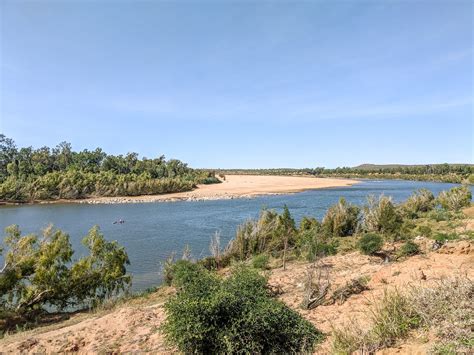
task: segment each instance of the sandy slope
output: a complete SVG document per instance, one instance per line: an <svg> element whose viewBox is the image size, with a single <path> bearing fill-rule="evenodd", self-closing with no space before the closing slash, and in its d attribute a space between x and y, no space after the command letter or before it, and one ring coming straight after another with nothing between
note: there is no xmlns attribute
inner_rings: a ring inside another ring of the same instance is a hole
<svg viewBox="0 0 474 355"><path fill-rule="evenodd" d="M313 189L350 186L358 182L355 180L327 178L302 177L294 176L275 176L253 175L225 175L225 181L219 184L199 185L195 190L186 192L157 195L125 197L100 197L70 202L93 203L119 203L142 202L168 201L181 200L202 200L225 199L247 197L251 197L259 195L274 194L293 193Z"/></svg>
<svg viewBox="0 0 474 355"><path fill-rule="evenodd" d="M311 311L304 311L299 308L303 295L302 289L305 272L309 264L301 262L290 263L285 271L281 268L272 270L269 284L282 287L283 293L280 297L287 304L298 311L325 333L329 333L334 325L336 327L349 322L357 321L363 324L367 322L367 310L382 294L387 288L396 287L402 288L411 285L426 285L436 282L444 277L461 276L474 277L474 243L463 241L449 243L437 251L413 257L401 262L385 264L380 258L364 256L356 252L350 254L332 256L324 259L324 263L329 267L333 289L351 279L361 276L370 276L369 289L358 295L354 295L341 305L321 306ZM6 353L29 352L27 353L76 352L83 353L147 351L160 354L174 352L165 343L159 327L165 318L163 302L172 290L167 287L158 292L105 313L76 315L64 323L41 328L5 337L0 343L0 349ZM387 354L403 353L418 354L425 354L430 345L415 339L391 349L385 349L380 353ZM318 354L330 354L330 336L317 350ZM421 245L431 242L428 240L418 240Z"/></svg>

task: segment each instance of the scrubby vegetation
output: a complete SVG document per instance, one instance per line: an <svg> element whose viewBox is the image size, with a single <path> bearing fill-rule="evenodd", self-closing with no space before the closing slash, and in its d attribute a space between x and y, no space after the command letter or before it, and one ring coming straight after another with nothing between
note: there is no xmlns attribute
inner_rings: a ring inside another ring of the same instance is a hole
<svg viewBox="0 0 474 355"><path fill-rule="evenodd" d="M131 278L126 272L126 265L130 263L125 249L114 242L106 241L98 227L93 227L82 241L89 252L87 256L82 257L77 260L73 260L74 253L67 234L62 231L51 226L43 230L42 236L38 236L34 234L22 235L18 226L13 225L6 228L6 234L3 245L0 249L0 255L3 256L4 264L0 271L0 330L4 330L10 326L9 321L14 318L30 319L45 312L75 308L92 307L127 290L131 283Z"/></svg>
<svg viewBox="0 0 474 355"><path fill-rule="evenodd" d="M399 248L398 255L399 257L403 257L412 256L417 254L421 251L420 250L419 246L415 243L413 241L410 240L406 242Z"/></svg>
<svg viewBox="0 0 474 355"><path fill-rule="evenodd" d="M358 247L361 253L367 255L374 255L381 250L382 247L384 243L383 239L380 235L376 234L368 233L362 236L358 242Z"/></svg>
<svg viewBox="0 0 474 355"><path fill-rule="evenodd" d="M427 190L416 191L405 203L395 204L388 196L369 197L366 205L360 209L342 200L328 210L321 222L312 217L304 217L297 227L286 205L281 213L263 208L258 220L248 220L238 228L236 236L224 250L220 250L220 242L211 247L212 256L194 264L181 260L169 267L168 278L178 290L178 295L167 305L169 320L165 327L169 340L184 352L281 352L296 351L297 347L285 348L273 338L275 333L265 328L276 347L268 348L260 343L262 333L251 334L259 321L254 317L258 316L265 325L269 324L285 335L287 331L274 323L272 308L266 308L268 319L259 313L260 308L250 311L252 307L244 303L238 312L232 307L235 297L243 300L248 298L244 290L251 284L265 290L263 278L256 272L277 266L285 266L286 260L301 258L315 263L307 269L301 308L312 309L318 306L344 302L353 295L368 290L366 277L354 278L332 290L327 265L317 266L322 257L334 254L352 244L352 250L357 247L363 254L383 256L395 261L421 253L420 247L413 239L418 236L432 238L435 246L457 238L472 238L472 234L454 231L462 225L462 219L456 205L443 203L445 197L455 194L457 199L470 201L470 190L466 188L455 188L437 197ZM407 294L395 291L387 293L373 311L372 326L366 333L358 328L334 330L334 347L336 353L348 353L358 350L370 352L393 345L397 340L406 337L414 329L434 326L431 318L441 317L435 312L451 312L446 308L431 312L429 316L421 311L423 300L415 298L417 291ZM462 329L455 330L460 334L451 340L444 329L439 339L449 339L442 346L459 350L470 346L466 337L466 321L450 317L450 321L457 321ZM224 279L209 271L241 264L247 265L245 272L239 271ZM454 291L461 298L468 299L464 282L461 290ZM436 298L441 289L434 289L423 293ZM240 285L229 293L229 283ZM253 289L252 298L261 291ZM245 335L247 342L242 339L237 333ZM251 312L252 316L244 316L246 311ZM268 290L261 293L268 297ZM384 250L385 244L392 246ZM242 321L240 317L251 320Z"/></svg>
<svg viewBox="0 0 474 355"><path fill-rule="evenodd" d="M28 147L18 149L12 140L0 134L0 201L15 202L23 202L39 200L76 199L98 196L134 196L186 191L191 190L196 184L201 183L207 184L221 182L215 177L213 172L190 169L185 163L175 159L166 161L164 156L151 159L143 158L139 160L138 153L130 153L116 156L107 154L98 148L93 151L85 150L78 152L73 151L69 143L63 142L53 149L46 147L35 149Z"/></svg>
<svg viewBox="0 0 474 355"><path fill-rule="evenodd" d="M471 192L468 187L464 186L456 187L448 191L444 191L439 195L438 200L440 204L444 209L454 211L459 211L461 208L469 206L471 202L472 196Z"/></svg>
<svg viewBox="0 0 474 355"><path fill-rule="evenodd" d="M175 271L173 282L179 292L164 305L168 316L163 329L169 341L185 353L289 353L310 352L322 337L320 332L311 324L281 302L271 297L266 286L267 280L257 272L243 267L236 268L229 277L224 279L191 262L181 262Z"/></svg>
<svg viewBox="0 0 474 355"><path fill-rule="evenodd" d="M456 228L462 226L462 216L458 208L459 204L445 204L446 198L462 201L462 206L467 206L471 200L470 188L464 187L457 187L442 193L436 198L431 192L423 189L416 192L403 203L397 205L387 196L369 196L365 205L361 208L352 205L342 199L328 210L321 222L311 217L303 217L298 228L286 206L281 214L264 208L257 220L248 220L239 227L235 237L219 255L219 263L223 268L233 261L245 261L264 254L275 259L281 259L282 265L287 260L295 257L313 261L323 256L332 255L338 252L358 249L364 254L370 255L379 254L386 257L391 256L381 252L384 243L405 242L397 251L391 252L394 258L413 255L419 252L412 239L418 236L432 238L442 243L448 239L457 239L462 233L453 232Z"/></svg>
<svg viewBox="0 0 474 355"><path fill-rule="evenodd" d="M397 290L387 291L382 299L375 306L372 310L372 325L368 330L354 323L343 328L334 330L333 349L335 353L348 354L358 351L370 353L382 348L394 345L396 341L407 337L413 329L430 329L435 332L437 339L431 350L433 353L446 354L471 353L474 347L472 332L472 325L474 321L474 309L472 298L474 291L474 282L466 278L444 279L432 287L414 287L404 292Z"/></svg>

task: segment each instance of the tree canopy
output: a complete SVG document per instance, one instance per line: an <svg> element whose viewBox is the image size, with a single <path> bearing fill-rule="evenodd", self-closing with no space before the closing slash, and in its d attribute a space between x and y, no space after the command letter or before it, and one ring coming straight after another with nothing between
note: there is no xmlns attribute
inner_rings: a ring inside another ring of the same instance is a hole
<svg viewBox="0 0 474 355"><path fill-rule="evenodd" d="M18 202L54 199L74 199L95 196L127 196L186 191L191 190L197 183L210 183L219 182L211 172L192 169L179 160L175 159L166 160L164 155L153 158L144 157L140 159L138 153L131 152L124 155L107 155L100 147L93 150L74 151L70 143L62 142L53 148L43 147L36 149L29 147L18 148L13 140L0 133L0 200Z"/></svg>

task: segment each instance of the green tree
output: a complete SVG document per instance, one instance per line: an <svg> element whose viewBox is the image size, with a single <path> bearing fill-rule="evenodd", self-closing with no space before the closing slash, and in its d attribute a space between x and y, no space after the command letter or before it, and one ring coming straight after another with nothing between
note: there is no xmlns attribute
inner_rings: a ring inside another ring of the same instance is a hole
<svg viewBox="0 0 474 355"><path fill-rule="evenodd" d="M0 271L0 306L5 310L23 313L27 313L37 310L46 310L46 306L54 306L59 309L63 309L69 306L78 306L93 305L100 301L124 291L131 284L130 276L126 274L125 266L129 263L126 251L115 242L109 242L105 240L98 227L93 227L83 241L89 250L89 255L73 262L72 258L74 253L67 234L62 231L51 226L45 229L40 237L34 234L22 236L18 226L14 225L6 228L6 236L1 251L5 252L4 259L4 265Z"/></svg>

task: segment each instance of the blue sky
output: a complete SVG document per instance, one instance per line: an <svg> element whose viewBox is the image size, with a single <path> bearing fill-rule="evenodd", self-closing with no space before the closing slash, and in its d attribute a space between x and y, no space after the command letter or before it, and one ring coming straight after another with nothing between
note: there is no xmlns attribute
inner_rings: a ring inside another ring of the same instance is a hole
<svg viewBox="0 0 474 355"><path fill-rule="evenodd" d="M182 159L194 167L280 167L351 166L363 163L474 163L473 142L473 1L438 1L185 1L42 1L0 0L1 75L0 80L0 131L13 139L21 146L53 146L66 139L77 149L100 147L113 154L135 151L147 157L159 155Z"/></svg>

